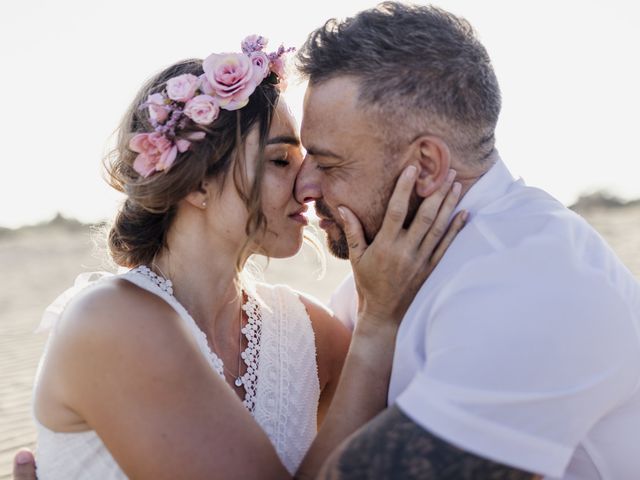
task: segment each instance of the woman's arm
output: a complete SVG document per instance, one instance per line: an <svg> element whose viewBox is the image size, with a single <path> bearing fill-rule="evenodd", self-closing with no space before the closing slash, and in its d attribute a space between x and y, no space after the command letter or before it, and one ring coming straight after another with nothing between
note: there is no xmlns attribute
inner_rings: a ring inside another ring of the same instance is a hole
<svg viewBox="0 0 640 480"><path fill-rule="evenodd" d="M49 351L43 376L55 376L59 381L60 400L95 430L126 474L132 478L174 479L289 478L269 439L217 373L213 371L177 314L160 298L123 280L117 280L95 288L83 295L69 306L61 319Z"/></svg>

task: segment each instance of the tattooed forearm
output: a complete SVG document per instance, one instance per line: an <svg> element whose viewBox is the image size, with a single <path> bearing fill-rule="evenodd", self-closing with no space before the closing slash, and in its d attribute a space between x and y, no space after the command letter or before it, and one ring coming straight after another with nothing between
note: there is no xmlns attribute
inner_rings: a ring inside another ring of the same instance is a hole
<svg viewBox="0 0 640 480"><path fill-rule="evenodd" d="M532 480L536 478L533 474L493 462L460 449L436 437L415 423L396 407L391 407L366 425L345 442L334 452L325 465L319 478L332 480L371 479L450 479L463 480L476 479L499 480Z"/></svg>

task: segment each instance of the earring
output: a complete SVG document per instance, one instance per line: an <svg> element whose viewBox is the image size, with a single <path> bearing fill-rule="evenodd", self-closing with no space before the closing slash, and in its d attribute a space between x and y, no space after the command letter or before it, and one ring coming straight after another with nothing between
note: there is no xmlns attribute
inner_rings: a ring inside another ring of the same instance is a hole
<svg viewBox="0 0 640 480"><path fill-rule="evenodd" d="M202 203L202 207L206 207L206 201L203 201Z"/></svg>

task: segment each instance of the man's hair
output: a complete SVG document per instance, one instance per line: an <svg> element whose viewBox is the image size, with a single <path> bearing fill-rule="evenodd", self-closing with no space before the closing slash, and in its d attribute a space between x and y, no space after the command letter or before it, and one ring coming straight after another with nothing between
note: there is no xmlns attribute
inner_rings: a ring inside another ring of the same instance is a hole
<svg viewBox="0 0 640 480"><path fill-rule="evenodd" d="M331 19L311 34L297 55L298 68L312 86L339 76L352 76L359 84L359 103L378 116L385 135L390 135L389 141L406 142L425 132L443 137L452 151L462 159L480 163L494 151L494 132L501 106L501 98L498 83L486 50L477 38L471 25L465 20L436 7L385 2L372 9L366 10L344 20Z"/></svg>

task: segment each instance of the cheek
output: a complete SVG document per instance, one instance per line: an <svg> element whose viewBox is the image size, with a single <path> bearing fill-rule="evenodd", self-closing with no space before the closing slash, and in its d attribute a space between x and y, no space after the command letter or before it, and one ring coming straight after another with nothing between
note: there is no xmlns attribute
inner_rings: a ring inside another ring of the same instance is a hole
<svg viewBox="0 0 640 480"><path fill-rule="evenodd" d="M295 176L289 172L271 172L265 172L265 175L262 186L262 203L265 214L270 211L284 210L289 203L293 196L293 192Z"/></svg>

